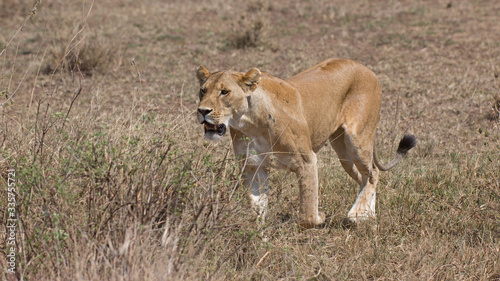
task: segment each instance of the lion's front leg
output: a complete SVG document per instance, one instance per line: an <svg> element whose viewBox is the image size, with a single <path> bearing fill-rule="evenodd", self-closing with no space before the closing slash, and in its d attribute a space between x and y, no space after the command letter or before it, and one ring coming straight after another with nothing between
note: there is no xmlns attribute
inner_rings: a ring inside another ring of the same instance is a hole
<svg viewBox="0 0 500 281"><path fill-rule="evenodd" d="M248 160L247 164L244 168L243 172L244 182L245 186L250 187L250 197L253 208L257 212L258 218L264 220L267 213L268 205L268 174L266 168L261 165L257 165L249 164L248 162L258 162L262 163L261 159L256 159L253 156L248 158Z"/></svg>
<svg viewBox="0 0 500 281"><path fill-rule="evenodd" d="M268 179L268 173L269 155L260 153L259 154L257 145L240 132L234 129L231 129L231 134L233 143L233 147L235 154L239 161L242 168L242 176L244 185L250 189L250 197L252 205L257 214L259 219L264 220L267 212L268 204L268 188L269 184Z"/></svg>
<svg viewBox="0 0 500 281"><path fill-rule="evenodd" d="M303 227L310 228L323 224L325 221L325 214L318 211L318 182L317 159L315 152L311 152L309 155L303 156L304 155L299 156L302 163L297 170L296 173L299 179L300 197L300 205L299 212L300 220L299 224Z"/></svg>

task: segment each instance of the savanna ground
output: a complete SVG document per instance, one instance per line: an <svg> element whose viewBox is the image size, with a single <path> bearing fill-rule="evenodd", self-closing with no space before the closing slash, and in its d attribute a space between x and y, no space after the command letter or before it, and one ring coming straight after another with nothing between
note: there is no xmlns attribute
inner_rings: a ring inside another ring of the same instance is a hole
<svg viewBox="0 0 500 281"><path fill-rule="evenodd" d="M185 0L155 1L26 1L4 0L0 3L1 182L0 211L2 215L1 280L324 280L500 280L500 1L273 1L207 1ZM202 139L202 128L195 120L198 86L194 73L200 63L212 70L232 68L244 72L254 66L283 78L294 74L330 56L358 60L376 72L384 91L377 141L380 156L387 162L394 154L399 138L406 132L416 134L419 144L398 167L381 175L377 197L377 219L351 228L342 223L359 189L342 169L334 152L327 146L320 154L320 207L328 216L325 227L302 231L297 225L298 188L293 174L273 170L269 217L265 224L258 224L246 198L247 191L240 184L241 169L235 165L229 138L215 144ZM8 169L16 170L16 274L8 273L8 228Z"/></svg>

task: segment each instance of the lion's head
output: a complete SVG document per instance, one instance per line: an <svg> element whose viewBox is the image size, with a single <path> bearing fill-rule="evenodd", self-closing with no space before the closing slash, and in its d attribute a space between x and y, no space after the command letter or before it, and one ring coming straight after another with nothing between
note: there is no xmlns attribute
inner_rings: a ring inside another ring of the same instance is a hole
<svg viewBox="0 0 500 281"><path fill-rule="evenodd" d="M260 79L261 73L258 69L253 68L246 73L242 73L231 71L226 71L216 72L212 74L205 67L200 66L197 71L197 77L200 83L200 90L199 95L200 101L198 109L198 121L205 126L205 138L215 141L219 141L226 132L228 127L240 117L248 110L248 104L247 97L255 90Z"/></svg>

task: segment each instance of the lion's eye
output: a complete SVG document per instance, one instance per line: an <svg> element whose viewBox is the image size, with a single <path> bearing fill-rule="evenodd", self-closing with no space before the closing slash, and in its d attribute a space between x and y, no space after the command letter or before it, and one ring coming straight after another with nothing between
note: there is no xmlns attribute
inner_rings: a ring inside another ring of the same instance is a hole
<svg viewBox="0 0 500 281"><path fill-rule="evenodd" d="M230 91L228 90L221 90L220 94L222 95L226 95L230 93Z"/></svg>
<svg viewBox="0 0 500 281"><path fill-rule="evenodd" d="M199 93L202 98L206 93L206 89L200 89L200 92Z"/></svg>

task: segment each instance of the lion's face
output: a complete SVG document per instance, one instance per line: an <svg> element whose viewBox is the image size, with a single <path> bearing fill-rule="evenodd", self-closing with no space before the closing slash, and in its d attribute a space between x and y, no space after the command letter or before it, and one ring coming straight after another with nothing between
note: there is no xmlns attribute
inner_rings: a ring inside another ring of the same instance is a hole
<svg viewBox="0 0 500 281"><path fill-rule="evenodd" d="M229 71L217 72L212 74L201 65L196 73L200 83L200 90L199 95L200 101L197 114L199 123L204 125L205 133L205 138L215 141L219 141L226 132L228 127L240 117L248 110L248 103L247 98L255 89L260 79L260 71L254 68L245 74Z"/></svg>

